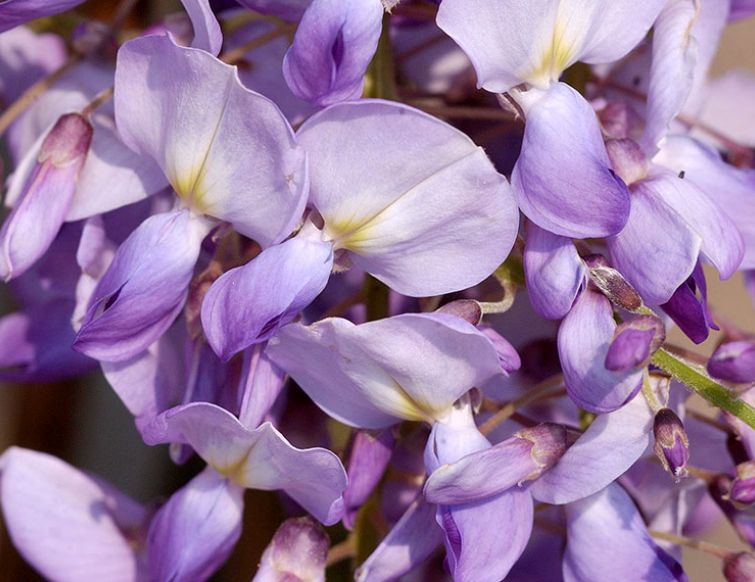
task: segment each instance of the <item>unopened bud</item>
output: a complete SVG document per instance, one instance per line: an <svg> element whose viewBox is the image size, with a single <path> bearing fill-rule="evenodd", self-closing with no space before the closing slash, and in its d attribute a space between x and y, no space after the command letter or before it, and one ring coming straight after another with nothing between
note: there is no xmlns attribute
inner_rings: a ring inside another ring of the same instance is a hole
<svg viewBox="0 0 755 582"><path fill-rule="evenodd" d="M7 197L13 200L13 209L3 225L0 235L0 276L6 280L19 276L31 267L47 250L57 235L70 207L80 172L84 165L93 134L92 126L83 116L73 113L61 117L44 139L36 156L36 164L32 165L31 174L16 172L13 177Z"/></svg>
<svg viewBox="0 0 755 582"><path fill-rule="evenodd" d="M605 144L613 170L628 186L643 179L647 176L648 170L648 162L647 157L644 152L636 142L631 139L626 138L622 139L614 139L608 140Z"/></svg>
<svg viewBox="0 0 755 582"><path fill-rule="evenodd" d="M546 422L531 428L526 428L517 432L515 436L519 438L531 441L533 444L530 454L538 468L527 476L527 480L535 479L559 460L567 449L568 436L566 426Z"/></svg>
<svg viewBox="0 0 755 582"><path fill-rule="evenodd" d="M324 582L326 561L330 542L328 536L319 524L309 517L287 519L278 529L262 556L259 568L252 582L288 582L296 580L305 580L309 582Z"/></svg>
<svg viewBox="0 0 755 582"><path fill-rule="evenodd" d="M732 483L729 495L730 500L738 508L743 509L755 503L755 461L748 461L743 463L738 464L736 468L736 477Z"/></svg>
<svg viewBox="0 0 755 582"><path fill-rule="evenodd" d="M718 347L710 359L707 366L708 371L712 376L724 380L737 383L746 383L755 382L755 339L727 342Z"/></svg>
<svg viewBox="0 0 755 582"><path fill-rule="evenodd" d="M444 313L453 315L462 319L470 323L475 326L479 324L482 318L482 310L479 302L472 299L461 299L447 303L436 310L437 313Z"/></svg>
<svg viewBox="0 0 755 582"><path fill-rule="evenodd" d="M662 321L654 315L641 315L617 326L615 333L605 357L605 366L608 370L617 371L625 371L646 366L651 356L663 343L665 339L665 331Z"/></svg>
<svg viewBox="0 0 755 582"><path fill-rule="evenodd" d="M654 423L654 432L655 442L654 451L667 471L677 480L687 475L686 467L689 456L689 441L682 422L676 414L670 408L663 408L656 413Z"/></svg>
<svg viewBox="0 0 755 582"><path fill-rule="evenodd" d="M755 558L750 552L742 552L732 555L724 560L724 568L723 572L727 582L753 582L755 579Z"/></svg>
<svg viewBox="0 0 755 582"><path fill-rule="evenodd" d="M91 125L82 115L74 113L61 116L43 142L38 155L38 162L42 164L48 161L57 167L65 167L75 163L83 166L83 159L90 147L93 135L93 129Z"/></svg>
<svg viewBox="0 0 755 582"><path fill-rule="evenodd" d="M583 258L590 269L588 272L592 283L615 305L632 312L637 311L642 305L642 300L639 294L624 278L619 271L605 265L605 260L597 260L595 256Z"/></svg>

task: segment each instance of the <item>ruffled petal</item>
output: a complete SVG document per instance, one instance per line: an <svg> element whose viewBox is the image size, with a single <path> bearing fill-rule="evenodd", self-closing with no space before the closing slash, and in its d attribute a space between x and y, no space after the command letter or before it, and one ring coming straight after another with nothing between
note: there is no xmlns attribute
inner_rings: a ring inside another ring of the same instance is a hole
<svg viewBox="0 0 755 582"><path fill-rule="evenodd" d="M271 424L266 423L254 430L246 429L230 412L210 403L195 403L178 407L160 415L144 432L145 441L149 444L172 443L189 444L216 471L242 487L266 490L283 490L326 525L332 525L341 519L344 510L342 494L346 487L346 473L338 457L328 450L320 448L296 449Z"/></svg>

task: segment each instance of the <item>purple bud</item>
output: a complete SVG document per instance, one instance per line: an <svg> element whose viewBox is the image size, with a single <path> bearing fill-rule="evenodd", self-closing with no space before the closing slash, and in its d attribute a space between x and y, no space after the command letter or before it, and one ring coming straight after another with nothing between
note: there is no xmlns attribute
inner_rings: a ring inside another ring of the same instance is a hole
<svg viewBox="0 0 755 582"><path fill-rule="evenodd" d="M531 428L526 428L517 432L515 436L532 442L533 444L530 454L532 459L538 467L535 471L529 475L527 479L535 479L559 460L566 451L568 443L568 434L565 426L558 424L546 422Z"/></svg>
<svg viewBox="0 0 755 582"><path fill-rule="evenodd" d="M730 499L735 506L741 509L745 508L755 503L755 461L747 461L736 466L736 477L732 483L729 495Z"/></svg>
<svg viewBox="0 0 755 582"><path fill-rule="evenodd" d="M348 471L348 486L344 493L344 502L347 509L343 519L344 526L348 529L352 529L359 509L367 499L380 481L390 460L393 451L394 439L392 431L390 429L377 432L361 431L357 432L352 443Z"/></svg>
<svg viewBox="0 0 755 582"><path fill-rule="evenodd" d="M660 319L651 315L643 315L621 324L617 327L605 358L605 366L608 370L617 371L625 371L646 366L651 356L662 344L665 339L665 329Z"/></svg>
<svg viewBox="0 0 755 582"><path fill-rule="evenodd" d="M708 489L711 497L716 503L736 530L739 536L747 543L751 545L755 544L755 516L752 510L742 511L738 509L731 501L729 496L731 489L732 481L727 475L718 475L710 484Z"/></svg>
<svg viewBox="0 0 755 582"><path fill-rule="evenodd" d="M11 190L18 188L21 192L0 232L0 246L2 250L0 262L0 276L7 280L17 277L27 270L45 253L56 236L68 212L75 190L78 177L86 159L93 132L91 124L81 115L72 113L61 117L43 141L30 175L14 175L14 181L23 179L24 183L11 184Z"/></svg>
<svg viewBox="0 0 755 582"><path fill-rule="evenodd" d="M716 378L737 383L744 383L755 382L755 340L750 340L737 341L725 343L718 347L710 359L707 368L709 373Z"/></svg>
<svg viewBox="0 0 755 582"><path fill-rule="evenodd" d="M606 142L606 148L613 169L620 178L628 185L641 180L647 176L648 170L648 161L646 155L638 144L632 139L625 138L621 139L611 139Z"/></svg>
<svg viewBox="0 0 755 582"><path fill-rule="evenodd" d="M309 517L287 519L279 528L263 553L258 571L252 582L287 582L297 580L305 580L315 582L324 582L326 561L330 542L328 536L319 524Z"/></svg>
<svg viewBox="0 0 755 582"><path fill-rule="evenodd" d="M655 452L667 471L677 480L687 475L686 467L689 456L689 441L683 425L678 416L670 408L663 408L656 413L654 422Z"/></svg>
<svg viewBox="0 0 755 582"><path fill-rule="evenodd" d="M734 554L725 559L723 572L725 577L728 582L752 582L755 578L755 558L750 552L743 552Z"/></svg>
<svg viewBox="0 0 755 582"><path fill-rule="evenodd" d="M436 312L441 313L445 313L453 315L465 320L475 326L479 324L482 318L482 310L479 302L472 299L462 299L450 302L437 309Z"/></svg>
<svg viewBox="0 0 755 582"><path fill-rule="evenodd" d="M667 303L660 306L692 341L699 344L706 340L709 334L709 329L718 329L712 318L707 302L707 287L704 273L699 261L694 269L691 277L677 289Z"/></svg>
<svg viewBox="0 0 755 582"><path fill-rule="evenodd" d="M619 271L605 265L605 260L600 260L594 257L585 257L585 262L588 264L590 280L612 303L628 311L635 311L642 306L642 300L639 294L624 278Z"/></svg>

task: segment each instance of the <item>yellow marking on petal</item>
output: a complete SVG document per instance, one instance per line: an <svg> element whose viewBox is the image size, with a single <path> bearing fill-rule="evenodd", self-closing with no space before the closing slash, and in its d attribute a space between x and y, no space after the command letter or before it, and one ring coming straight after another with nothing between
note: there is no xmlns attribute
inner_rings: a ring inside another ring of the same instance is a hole
<svg viewBox="0 0 755 582"><path fill-rule="evenodd" d="M557 18L554 26L552 38L550 44L542 54L538 64L530 73L525 75L524 78L533 85L540 87L545 87L558 80L563 72L574 62L575 53L574 44L567 39L565 33L566 29Z"/></svg>

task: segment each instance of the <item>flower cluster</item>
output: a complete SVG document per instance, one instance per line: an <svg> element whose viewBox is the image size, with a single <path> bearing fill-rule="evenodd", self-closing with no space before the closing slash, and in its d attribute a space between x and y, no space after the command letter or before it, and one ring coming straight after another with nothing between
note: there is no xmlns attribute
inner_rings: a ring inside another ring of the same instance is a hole
<svg viewBox="0 0 755 582"><path fill-rule="evenodd" d="M0 507L13 544L32 566L51 580L207 580L229 557L241 534L245 489L277 490L290 518L280 525L253 576L256 581L324 580L327 565L351 557L356 581L377 582L415 575L462 582L647 580L685 581L680 549L724 515L750 548L755 545L755 336L720 318L707 302L706 276L727 279L740 270L755 299L755 77L738 71L714 80L707 74L726 23L755 14L755 3L744 0L237 0L181 0L185 11L138 29L127 17L135 2L124 0L109 25L81 19L69 41L27 22L75 9L83 0L7 0L0 4L0 97L8 106L0 120L10 166L5 198L9 211L0 231L0 272L21 307L0 319L0 379L49 382L98 369L129 411L146 445L166 444L176 464L198 455L207 466L162 504L143 505L106 483L47 454L13 446L0 456ZM755 554L709 546L730 581L755 580ZM666 342L672 326L699 344L720 328L719 346L709 359ZM718 408L705 416L686 405L693 391Z"/></svg>

